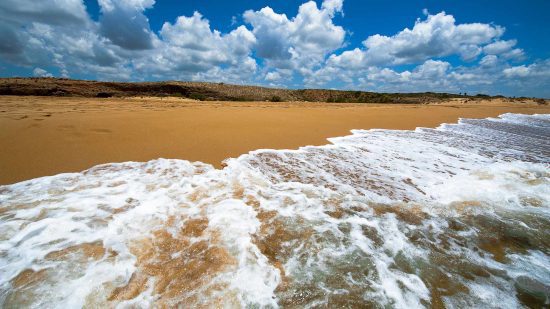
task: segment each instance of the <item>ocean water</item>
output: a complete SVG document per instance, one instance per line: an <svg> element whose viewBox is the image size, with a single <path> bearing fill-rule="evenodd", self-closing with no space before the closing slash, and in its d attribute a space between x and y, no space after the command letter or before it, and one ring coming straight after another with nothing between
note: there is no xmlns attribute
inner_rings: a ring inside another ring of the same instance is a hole
<svg viewBox="0 0 550 309"><path fill-rule="evenodd" d="M0 306L5 308L150 307L323 307L462 308L467 307L494 308L548 307L550 301L550 115L506 114L494 119L463 119L457 124L445 124L435 129L419 128L413 131L355 130L348 136L330 139L331 145L290 150L258 150L228 161L222 170L203 163L160 159L143 163L133 162L100 165L82 172L45 177L0 187Z"/></svg>

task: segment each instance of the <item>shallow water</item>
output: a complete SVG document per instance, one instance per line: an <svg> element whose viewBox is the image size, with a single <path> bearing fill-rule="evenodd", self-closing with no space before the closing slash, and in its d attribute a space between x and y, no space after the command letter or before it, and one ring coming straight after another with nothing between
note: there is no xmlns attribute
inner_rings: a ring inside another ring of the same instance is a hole
<svg viewBox="0 0 550 309"><path fill-rule="evenodd" d="M296 307L494 307L505 308L549 306L550 286L550 115L509 115L481 120L466 119L434 129L418 129L414 131L356 130L349 136L330 139L330 145L289 150L258 150L229 161L222 171L206 164L161 159L143 163L132 162L97 166L81 173L62 174L0 187L0 304L4 307L146 307L155 306Z"/></svg>

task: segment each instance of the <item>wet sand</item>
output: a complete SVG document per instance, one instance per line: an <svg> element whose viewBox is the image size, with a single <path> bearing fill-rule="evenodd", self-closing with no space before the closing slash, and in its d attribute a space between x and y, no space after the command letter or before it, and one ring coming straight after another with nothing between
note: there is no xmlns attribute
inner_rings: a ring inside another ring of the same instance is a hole
<svg viewBox="0 0 550 309"><path fill-rule="evenodd" d="M177 98L138 98L108 99L0 96L0 184L8 184L37 177L67 172L77 172L102 163L130 161L146 161L158 158L173 158L210 163L218 167L224 159L262 148L291 149L307 145L321 145L327 143L326 138L347 135L351 129L413 129L417 127L435 127L442 123L454 123L461 117L474 118L493 117L506 112L531 114L536 113L550 113L550 106L522 103L508 103L501 100L468 103L458 100L436 105L393 105L333 103L203 102L190 101Z"/></svg>

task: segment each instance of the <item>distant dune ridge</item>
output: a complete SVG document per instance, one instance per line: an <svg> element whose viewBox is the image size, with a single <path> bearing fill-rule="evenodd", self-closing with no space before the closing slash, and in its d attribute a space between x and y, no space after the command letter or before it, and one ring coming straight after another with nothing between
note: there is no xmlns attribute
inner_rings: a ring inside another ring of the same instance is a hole
<svg viewBox="0 0 550 309"><path fill-rule="evenodd" d="M502 96L490 96L481 94L471 95L427 92L421 93L383 93L318 89L301 89L297 90L272 88L253 86L234 85L222 83L194 82L167 81L161 82L110 82L75 80L60 78L0 78L0 95L41 96L108 97L133 97L138 96L163 97L167 96L187 98L204 101L269 101L273 102L286 101L297 101L351 103L435 103L454 98L463 98L471 100L494 98L505 98ZM523 97L512 99L534 101L540 104L547 104L549 100Z"/></svg>

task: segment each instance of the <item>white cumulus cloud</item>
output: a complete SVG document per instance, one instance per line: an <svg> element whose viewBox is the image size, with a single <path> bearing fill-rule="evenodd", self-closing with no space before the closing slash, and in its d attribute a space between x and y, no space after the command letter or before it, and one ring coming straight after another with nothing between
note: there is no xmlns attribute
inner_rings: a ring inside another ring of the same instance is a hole
<svg viewBox="0 0 550 309"><path fill-rule="evenodd" d="M38 77L53 77L53 75L45 70L37 67L33 71L33 76Z"/></svg>
<svg viewBox="0 0 550 309"><path fill-rule="evenodd" d="M173 23L165 23L160 32L160 40L154 52L135 61L136 68L140 71L153 73L176 78L189 78L193 79L204 78L211 80L215 76L220 78L223 72L234 75L252 75L256 70L256 62L250 55L252 46L256 41L255 35L244 26L240 26L229 33L223 34L216 30L211 30L209 21L196 11L191 17L181 16ZM222 70L219 66L228 66L230 69Z"/></svg>
<svg viewBox="0 0 550 309"><path fill-rule="evenodd" d="M324 60L327 54L343 46L346 32L342 27L334 24L333 19L336 13L342 12L343 0L324 0L320 9L314 1L306 2L299 7L298 14L290 20L285 14L279 14L273 11L269 6L257 11L246 11L243 16L245 21L252 26L252 31L257 39L255 48L259 57L267 59L270 66L285 69L294 69L304 74Z"/></svg>
<svg viewBox="0 0 550 309"><path fill-rule="evenodd" d="M357 48L350 51L346 51L339 55L332 55L329 60L329 64L350 68L359 66L384 65L395 65L419 62L435 57L443 57L455 54L466 60L471 60L478 56L482 50L481 46L501 36L505 32L503 27L480 23L462 24L457 24L453 16L442 12L435 15L428 15L426 20L417 20L412 30L407 28L392 36L386 36L377 34L369 37L363 42L364 49Z"/></svg>

